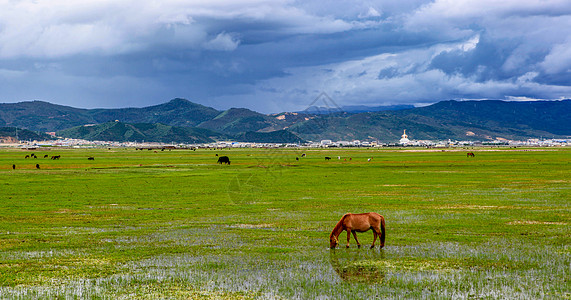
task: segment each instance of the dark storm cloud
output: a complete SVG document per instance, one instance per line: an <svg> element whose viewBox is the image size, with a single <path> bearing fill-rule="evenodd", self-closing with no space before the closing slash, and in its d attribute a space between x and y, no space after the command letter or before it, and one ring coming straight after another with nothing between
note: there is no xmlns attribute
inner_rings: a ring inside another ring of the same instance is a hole
<svg viewBox="0 0 571 300"><path fill-rule="evenodd" d="M147 1L0 1L0 102L38 99L80 107L112 107L153 105L178 96L221 109L240 106L265 112L302 109L322 92L328 93L339 105L425 103L454 98L528 98L557 99L571 95L571 8L566 1L447 1L332 1L325 6L318 1L163 1L159 3Z"/></svg>

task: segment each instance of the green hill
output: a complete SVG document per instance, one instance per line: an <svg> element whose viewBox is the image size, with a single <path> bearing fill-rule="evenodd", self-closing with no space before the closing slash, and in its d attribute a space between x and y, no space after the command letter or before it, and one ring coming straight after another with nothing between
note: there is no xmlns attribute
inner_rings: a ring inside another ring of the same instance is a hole
<svg viewBox="0 0 571 300"><path fill-rule="evenodd" d="M79 126L57 132L59 136L71 138L90 140L126 142L142 141L170 143L170 142L181 143L210 143L219 140L225 140L230 138L229 136L206 129L189 127L178 127L160 124L151 124L145 123L133 124L118 122L109 122L97 125Z"/></svg>
<svg viewBox="0 0 571 300"><path fill-rule="evenodd" d="M182 126L193 127L198 124L216 117L220 112L212 108L200 105L184 99L174 99L163 104L141 108L97 109L81 109L53 104L41 101L29 101L17 103L0 103L0 126L10 126L45 132L52 131L58 131L77 126L91 124L98 124L117 120L126 123L161 123L173 126Z"/></svg>
<svg viewBox="0 0 571 300"><path fill-rule="evenodd" d="M438 139L449 136L454 135L454 132L448 128L440 127L435 124L425 123L395 115L390 113L363 113L351 115L346 115L330 116L312 119L295 125L290 128L291 131L308 140L318 141L322 139L341 140L378 140L391 142L398 141L403 133L403 129L407 129L407 132L415 133L414 139Z"/></svg>
<svg viewBox="0 0 571 300"><path fill-rule="evenodd" d="M201 123L212 119L221 113L218 110L198 104L192 102L184 99L176 98L166 103L158 105L141 108L101 109L90 110L89 113L97 123L107 122L117 120L126 123L160 123L175 126L193 127Z"/></svg>
<svg viewBox="0 0 571 300"><path fill-rule="evenodd" d="M16 141L34 141L51 140L56 139L50 135L44 133L31 131L26 129L22 129L13 127L0 127L0 139L4 140L8 140L8 139Z"/></svg>
<svg viewBox="0 0 571 300"><path fill-rule="evenodd" d="M279 131L265 132L248 132L239 134L235 136L235 140L242 142L267 143L280 143L284 144L291 143L302 143L305 141L293 133L286 130L277 130Z"/></svg>
<svg viewBox="0 0 571 300"><path fill-rule="evenodd" d="M305 139L310 140L330 139L334 140L367 139L377 139L382 141L395 142L399 140L405 128L411 139L422 140L454 139L459 140L489 140L499 138L522 140L530 138L548 137L563 138L571 136L571 100L553 101L519 102L489 101L444 101L425 107L395 111L374 112L354 114L342 114L321 116L295 124L288 129Z"/></svg>
<svg viewBox="0 0 571 300"><path fill-rule="evenodd" d="M235 134L247 132L253 132L262 130L275 125L280 121L275 118L243 108L232 108L221 113L213 119L204 122L198 125L198 127L205 128L217 131L231 134Z"/></svg>
<svg viewBox="0 0 571 300"><path fill-rule="evenodd" d="M485 132L491 134L495 132L509 136L529 137L542 135L547 136L553 135L560 136L571 136L571 100L555 101L542 101L514 102L491 100L485 101L443 101L430 106L395 113L401 114L409 118L428 117L440 121L441 126L453 126Z"/></svg>
<svg viewBox="0 0 571 300"><path fill-rule="evenodd" d="M56 105L47 102L39 101L27 101L27 102L0 104L0 126L15 127L34 131L49 132L56 131L79 125L95 123L95 119L90 115L88 110L75 108L66 106Z"/></svg>

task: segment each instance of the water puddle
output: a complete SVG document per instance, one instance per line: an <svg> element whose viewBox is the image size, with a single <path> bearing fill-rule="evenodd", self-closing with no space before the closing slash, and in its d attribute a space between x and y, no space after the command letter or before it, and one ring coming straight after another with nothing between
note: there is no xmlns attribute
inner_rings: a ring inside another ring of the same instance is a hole
<svg viewBox="0 0 571 300"><path fill-rule="evenodd" d="M338 250L332 249L329 253L329 260L332 267L342 280L348 282L370 283L371 284L383 282L385 277L385 271L379 261L384 260L384 252L372 250L364 252L360 250L356 251L346 250Z"/></svg>

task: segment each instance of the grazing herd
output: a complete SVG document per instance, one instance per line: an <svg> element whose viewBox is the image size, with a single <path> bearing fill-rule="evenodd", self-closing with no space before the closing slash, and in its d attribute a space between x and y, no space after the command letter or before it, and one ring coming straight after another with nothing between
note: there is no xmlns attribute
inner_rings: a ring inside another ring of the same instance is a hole
<svg viewBox="0 0 571 300"><path fill-rule="evenodd" d="M46 154L42 156L44 159L48 158L51 160L59 160L61 157L61 155L54 155L50 157L48 154ZM24 159L37 159L38 157L36 154L32 153L28 155L25 155ZM35 168L37 169L41 169L40 165L39 164L35 164ZM16 170L16 164L13 164L12 167L13 170ZM88 160L94 160L94 157L88 157Z"/></svg>
<svg viewBox="0 0 571 300"><path fill-rule="evenodd" d="M26 154L25 159L31 158L35 159L39 158L33 153L29 155L27 155ZM53 155L55 156L51 156L50 159L54 160L62 158L61 157L61 155ZM50 156L46 154L46 155L43 156L44 159L49 157Z"/></svg>
<svg viewBox="0 0 571 300"><path fill-rule="evenodd" d="M217 163L220 164L225 164L230 165L230 161L228 157L226 156L220 156L217 154L214 155L219 158L218 159ZM352 157L346 158L342 158L341 156L337 156L337 159L340 160L348 161L352 161ZM469 152L468 154L467 152L467 157L475 157L475 155L473 152ZM332 160L332 157L326 156L324 157L325 161L329 161ZM374 159L372 157L368 158L367 157L367 162L370 162ZM302 153L300 156L302 158L306 157L306 153ZM300 161L300 157L295 156L295 161Z"/></svg>
<svg viewBox="0 0 571 300"><path fill-rule="evenodd" d="M31 159L31 158L35 159L39 158L33 153L24 156L25 159ZM50 157L51 160L59 160L61 157L61 155L55 155ZM41 169L40 165L39 164L35 164L35 168L37 169ZM16 170L16 166L14 163L12 166L13 171L14 170ZM45 154L43 157L44 159L49 157L49 155Z"/></svg>
<svg viewBox="0 0 571 300"><path fill-rule="evenodd" d="M228 156L220 156L217 154L214 155L218 158L217 163L222 165L223 164L230 165L231 162ZM49 158L52 160L59 160L61 157L61 155L54 155L50 157L49 155L45 154L42 158ZM24 156L26 157L23 158L27 159L31 158L35 159L39 158L33 153ZM476 156L473 152L469 152L466 154L468 158ZM325 161L329 161L333 159L328 156L324 156ZM92 161L96 158L90 155L87 159ZM305 158L307 153L301 153L301 158ZM40 169L40 164L35 164L36 169ZM11 169L15 170L17 165L13 164ZM371 162L373 158L372 157L367 159L367 162ZM300 157L295 157L295 161L299 161ZM340 155L336 159L341 160L342 159ZM190 150L196 151L196 147ZM348 157L349 161L352 161L352 158ZM347 158L344 158L344 161L347 161ZM140 150L138 147L136 150Z"/></svg>

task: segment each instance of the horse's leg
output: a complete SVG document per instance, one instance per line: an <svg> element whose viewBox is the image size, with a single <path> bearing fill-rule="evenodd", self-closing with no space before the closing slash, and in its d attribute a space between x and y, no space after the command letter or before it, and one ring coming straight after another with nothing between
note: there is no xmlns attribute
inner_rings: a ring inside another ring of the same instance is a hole
<svg viewBox="0 0 571 300"><path fill-rule="evenodd" d="M373 232L374 239L372 244L370 248L373 249L375 245L376 240L378 235L377 230L374 228L372 228Z"/></svg>
<svg viewBox="0 0 571 300"><path fill-rule="evenodd" d="M349 248L350 239L351 233L351 231L348 227L347 229L347 243L346 248Z"/></svg>
<svg viewBox="0 0 571 300"><path fill-rule="evenodd" d="M361 246L357 238L356 232L354 230L352 233L357 244L357 247L360 248Z"/></svg>

